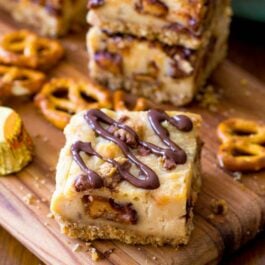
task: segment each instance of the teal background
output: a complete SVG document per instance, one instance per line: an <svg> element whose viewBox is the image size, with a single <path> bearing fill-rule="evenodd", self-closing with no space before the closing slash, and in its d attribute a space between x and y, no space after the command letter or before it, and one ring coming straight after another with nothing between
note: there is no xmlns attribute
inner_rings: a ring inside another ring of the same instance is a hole
<svg viewBox="0 0 265 265"><path fill-rule="evenodd" d="M255 20L265 22L265 0L232 0L233 11L235 16L246 18L253 20Z"/></svg>

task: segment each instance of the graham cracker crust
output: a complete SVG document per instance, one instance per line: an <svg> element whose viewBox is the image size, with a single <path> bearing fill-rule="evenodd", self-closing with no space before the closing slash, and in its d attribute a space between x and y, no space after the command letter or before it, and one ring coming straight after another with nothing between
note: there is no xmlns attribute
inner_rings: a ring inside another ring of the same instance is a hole
<svg viewBox="0 0 265 265"><path fill-rule="evenodd" d="M104 239L117 240L127 244L136 245L145 245L150 244L156 246L160 246L169 245L175 247L187 244L191 232L193 228L192 221L191 223L192 218L188 221L187 228L187 233L185 237L171 238L172 239L167 238L152 236L154 235L145 235L137 234L137 232L127 229L120 228L113 225L87 225L89 224L83 225L69 222L60 217L55 217L60 224L61 232L68 236L72 238L77 238L86 241L92 241L98 239Z"/></svg>

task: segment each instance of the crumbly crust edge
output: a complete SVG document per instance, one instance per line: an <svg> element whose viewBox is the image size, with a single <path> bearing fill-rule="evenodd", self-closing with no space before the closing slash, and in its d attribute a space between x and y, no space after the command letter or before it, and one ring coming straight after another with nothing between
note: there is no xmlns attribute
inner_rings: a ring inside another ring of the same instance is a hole
<svg viewBox="0 0 265 265"><path fill-rule="evenodd" d="M56 216L56 219L60 225L61 231L64 234L72 238L78 238L85 241L92 241L98 239L106 239L117 240L127 244L135 245L137 244L141 245L145 245L150 244L156 246L170 245L174 247L187 244L190 234L193 228L191 217L187 225L187 232L185 237L171 238L171 239L164 237L157 237L153 235L142 235L131 230L113 226L114 225L104 225L100 226L96 225L80 225L76 223L72 223L62 218L63 217Z"/></svg>

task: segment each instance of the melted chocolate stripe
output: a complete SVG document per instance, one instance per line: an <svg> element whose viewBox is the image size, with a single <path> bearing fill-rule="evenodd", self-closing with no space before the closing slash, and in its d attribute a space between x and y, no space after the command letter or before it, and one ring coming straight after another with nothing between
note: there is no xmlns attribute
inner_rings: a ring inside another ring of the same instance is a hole
<svg viewBox="0 0 265 265"><path fill-rule="evenodd" d="M104 113L102 111L93 109L88 111L85 115L85 119L93 130L102 137L115 143L119 146L126 157L140 169L140 171L143 175L144 179L137 178L132 175L127 171L121 171L121 176L130 183L137 187L147 189L157 189L160 185L158 177L154 171L150 168L144 164L139 161L131 152L128 146L122 141L118 138L113 135L101 126L100 121L109 125L114 125L119 128L123 129L134 136L137 142L139 142L138 136L133 129L126 125L121 123L114 120L109 117Z"/></svg>
<svg viewBox="0 0 265 265"><path fill-rule="evenodd" d="M94 155L102 159L102 157L92 148L91 143L86 143L79 141L78 141L74 143L71 148L72 155L74 160L79 166L87 175L88 181L92 189L93 188L99 188L103 187L103 181L101 177L95 172L89 169L86 165L82 158L81 159L80 152L82 151L89 155Z"/></svg>
<svg viewBox="0 0 265 265"><path fill-rule="evenodd" d="M170 149L165 149L150 143L140 140L136 132L128 126L120 122L114 120L101 111L96 109L87 111L84 117L90 127L100 136L118 145L127 159L138 167L143 177L138 178L134 176L129 172L128 168L112 159L105 159L92 148L91 143L77 142L72 146L72 154L76 162L85 173L87 174L89 187L94 188L101 188L104 184L100 176L95 172L87 168L79 153L82 151L89 155L94 155L106 162L110 163L115 167L116 167L121 177L137 187L147 189L157 189L160 185L158 177L154 171L146 165L139 161L131 151L129 146L123 141L104 128L100 123L104 123L108 125L111 125L124 130L132 136L133 136L137 145L136 147L140 145L150 150L153 154L162 156L173 161L177 164L184 164L186 161L186 153L169 138L169 132L160 124L166 120L178 129L187 132L192 130L193 125L191 120L187 117L183 115L172 117L169 116L164 112L156 110L150 110L148 113L148 118L152 128L162 141Z"/></svg>

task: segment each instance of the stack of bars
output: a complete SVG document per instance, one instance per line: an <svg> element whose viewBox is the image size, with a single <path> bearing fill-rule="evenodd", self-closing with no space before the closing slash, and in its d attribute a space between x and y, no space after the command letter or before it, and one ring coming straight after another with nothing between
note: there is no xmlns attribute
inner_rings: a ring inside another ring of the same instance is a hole
<svg viewBox="0 0 265 265"><path fill-rule="evenodd" d="M136 95L147 97L158 103L169 102L179 107L190 102L200 87L202 87L213 70L226 54L231 12L229 0L128 0L124 1L114 0L90 0L88 4L89 9L88 21L91 26L87 36L87 43L89 55L89 64L90 76L96 81L114 90L119 89L124 89Z"/></svg>

